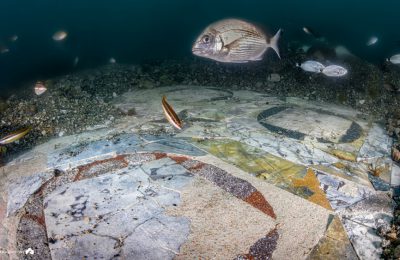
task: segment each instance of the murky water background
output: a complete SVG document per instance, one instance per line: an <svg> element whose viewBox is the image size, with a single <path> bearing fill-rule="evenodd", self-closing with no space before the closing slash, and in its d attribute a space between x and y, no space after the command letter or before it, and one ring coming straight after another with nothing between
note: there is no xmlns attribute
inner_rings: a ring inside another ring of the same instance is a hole
<svg viewBox="0 0 400 260"><path fill-rule="evenodd" d="M0 1L0 43L8 45L10 52L0 56L0 90L8 93L25 81L46 78L67 73L74 69L93 68L106 63L112 56L120 63L138 63L148 60L193 58L190 51L192 43L199 32L211 22L228 17L235 17L247 19L259 25L272 35L279 27L285 31L281 44L284 53L287 46L296 42L303 44L313 43L314 39L302 31L302 26L309 26L326 38L328 44L346 46L350 51L366 60L378 63L399 50L400 35L397 17L400 4L395 1L296 1L226 0L216 1L212 0L196 1L175 0L167 1L154 0L144 1L126 1L122 0L110 1L52 1L48 0L34 1L23 0L17 1ZM69 34L67 40L59 43L51 39L52 34L58 29L65 29ZM379 37L379 43L371 48L367 47L365 43L373 35ZM7 43L7 38L15 34L20 38L13 44ZM73 60L79 55L79 67L73 68Z"/></svg>

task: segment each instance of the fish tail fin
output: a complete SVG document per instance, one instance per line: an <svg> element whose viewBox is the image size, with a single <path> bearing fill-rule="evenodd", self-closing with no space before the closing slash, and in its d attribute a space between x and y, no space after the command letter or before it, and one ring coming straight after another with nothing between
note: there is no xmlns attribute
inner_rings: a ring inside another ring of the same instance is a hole
<svg viewBox="0 0 400 260"><path fill-rule="evenodd" d="M278 42L278 41L280 37L281 33L281 29L278 30L278 31L273 37L270 41L269 45L267 46L270 47L276 52L276 53L281 60L281 58L279 53Z"/></svg>

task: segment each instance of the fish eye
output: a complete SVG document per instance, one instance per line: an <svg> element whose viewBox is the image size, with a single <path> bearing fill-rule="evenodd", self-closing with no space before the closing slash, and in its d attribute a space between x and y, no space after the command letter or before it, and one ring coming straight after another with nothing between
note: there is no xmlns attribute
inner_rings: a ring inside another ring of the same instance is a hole
<svg viewBox="0 0 400 260"><path fill-rule="evenodd" d="M205 37L204 35L202 39L203 43L209 43L210 41L210 36L209 35L205 35Z"/></svg>

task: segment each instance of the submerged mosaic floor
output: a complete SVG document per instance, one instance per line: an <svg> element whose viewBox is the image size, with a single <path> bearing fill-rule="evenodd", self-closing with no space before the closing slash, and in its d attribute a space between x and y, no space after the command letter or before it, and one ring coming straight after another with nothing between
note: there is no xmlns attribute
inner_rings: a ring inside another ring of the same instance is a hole
<svg viewBox="0 0 400 260"><path fill-rule="evenodd" d="M115 100L115 105L123 111L135 111L135 115L127 116L111 128L102 128L77 135L54 139L20 156L2 168L0 207L1 230L0 249L5 259L269 259L380 259L382 239L376 234L378 229L389 225L394 211L389 189L400 184L399 169L390 159L391 141L379 124L368 120L357 111L328 104L320 104L293 98L280 99L249 91L227 91L214 88L175 86L127 93ZM183 121L183 131L174 130L163 117L160 100L164 93ZM25 253L30 247L35 254Z"/></svg>

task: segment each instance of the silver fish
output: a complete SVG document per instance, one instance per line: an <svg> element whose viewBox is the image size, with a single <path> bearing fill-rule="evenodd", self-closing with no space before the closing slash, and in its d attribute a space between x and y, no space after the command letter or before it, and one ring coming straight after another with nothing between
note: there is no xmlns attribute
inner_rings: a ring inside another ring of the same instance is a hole
<svg viewBox="0 0 400 260"><path fill-rule="evenodd" d="M79 58L77 55L74 59L73 64L74 67L78 65L77 64L79 63Z"/></svg>
<svg viewBox="0 0 400 260"><path fill-rule="evenodd" d="M54 41L61 41L65 39L68 35L66 31L61 30L56 32L55 32L52 37Z"/></svg>
<svg viewBox="0 0 400 260"><path fill-rule="evenodd" d="M12 42L16 42L18 39L19 38L18 35L11 35L13 36L9 37L9 40Z"/></svg>
<svg viewBox="0 0 400 260"><path fill-rule="evenodd" d="M377 43L378 42L378 38L374 36L372 37L368 40L366 44L367 46L371 46Z"/></svg>
<svg viewBox="0 0 400 260"><path fill-rule="evenodd" d="M278 41L282 30L278 30L274 37L269 38L259 29L255 26L245 21L234 19L226 19L214 23L208 26L200 35L195 42L192 48L192 52L194 55L211 59L222 62L239 63L243 63L251 61L261 60L265 52L268 48L272 48L280 58L278 46Z"/></svg>
<svg viewBox="0 0 400 260"><path fill-rule="evenodd" d="M307 61L306 61L300 64L295 65L298 67L299 67L305 71L309 72L318 73L322 72L322 71L325 67L324 65L319 62L311 60Z"/></svg>
<svg viewBox="0 0 400 260"><path fill-rule="evenodd" d="M116 63L116 59L112 57L109 59L109 63L111 64L115 64Z"/></svg>
<svg viewBox="0 0 400 260"><path fill-rule="evenodd" d="M4 54L9 52L10 50L8 47L4 46L0 46L0 54Z"/></svg>
<svg viewBox="0 0 400 260"><path fill-rule="evenodd" d="M332 65L325 67L321 72L327 76L332 77L340 77L346 75L348 71L344 68L340 66L336 65Z"/></svg>
<svg viewBox="0 0 400 260"><path fill-rule="evenodd" d="M31 127L27 127L14 132L6 136L1 139L0 140L0 145L4 145L12 143L16 141L17 141L22 138L31 131L32 128Z"/></svg>
<svg viewBox="0 0 400 260"><path fill-rule="evenodd" d="M39 96L43 94L43 93L47 91L47 89L44 82L40 81L38 81L35 83L34 90L35 94Z"/></svg>
<svg viewBox="0 0 400 260"><path fill-rule="evenodd" d="M394 64L400 64L400 54L397 54L392 56L388 59L386 60Z"/></svg>
<svg viewBox="0 0 400 260"><path fill-rule="evenodd" d="M168 122L176 128L180 130L182 130L182 122L174 110L168 103L166 99L166 98L165 94L162 99L162 106L164 113L165 117L167 118Z"/></svg>
<svg viewBox="0 0 400 260"><path fill-rule="evenodd" d="M305 33L310 35L316 38L321 38L321 35L312 29L313 28L308 27L304 27L302 28Z"/></svg>

